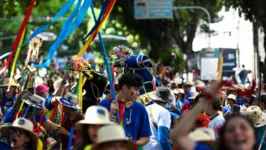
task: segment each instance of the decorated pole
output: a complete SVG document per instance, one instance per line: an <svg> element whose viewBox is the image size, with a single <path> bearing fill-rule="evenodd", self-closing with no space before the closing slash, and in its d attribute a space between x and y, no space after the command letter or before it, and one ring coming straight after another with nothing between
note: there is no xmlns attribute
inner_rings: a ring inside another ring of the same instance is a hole
<svg viewBox="0 0 266 150"><path fill-rule="evenodd" d="M104 44L102 37L100 32L98 32L98 35L100 43L101 49L104 59L104 61L108 75L109 80L110 84L110 87L113 101L114 100L116 100L116 98L114 86L112 75L111 68L110 68L107 56L107 54ZM96 24L97 18L96 20L96 15L95 15L93 3L91 4L91 8L93 16L95 22ZM120 123L119 117L117 111L116 113L116 118L118 123Z"/></svg>

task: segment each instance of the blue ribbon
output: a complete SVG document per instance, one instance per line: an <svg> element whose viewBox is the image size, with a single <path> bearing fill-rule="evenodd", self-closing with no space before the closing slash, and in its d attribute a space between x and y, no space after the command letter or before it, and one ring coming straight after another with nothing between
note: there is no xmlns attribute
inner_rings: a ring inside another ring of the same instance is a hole
<svg viewBox="0 0 266 150"><path fill-rule="evenodd" d="M81 4L81 0L79 0L73 12L70 16L64 23L62 30L59 35L55 42L53 44L49 49L49 53L43 64L35 64L33 65L37 68L45 68L49 67L50 64L55 52L64 39L66 38L80 25L86 14L88 9L90 6L92 2L92 0L85 0L79 12L78 13L78 8L79 8ZM74 17L76 19L73 21ZM78 14L78 15L75 14L79 13Z"/></svg>
<svg viewBox="0 0 266 150"><path fill-rule="evenodd" d="M25 118L31 106L30 107L29 103L24 113L22 118Z"/></svg>
<svg viewBox="0 0 266 150"><path fill-rule="evenodd" d="M70 130L70 134L68 142L68 146L67 150L71 150L73 139L74 132L74 128L73 126Z"/></svg>
<svg viewBox="0 0 266 150"><path fill-rule="evenodd" d="M49 26L55 22L67 13L73 5L75 1L76 0L69 0L57 13L53 19L50 23L43 26L42 26L34 31L30 36L20 47L24 46L25 45L30 42L33 38L42 32L46 30Z"/></svg>
<svg viewBox="0 0 266 150"><path fill-rule="evenodd" d="M102 53L104 57L104 61L107 71L110 84L110 86L112 98L114 101L116 98L115 91L113 83L112 75L110 65L109 67L108 59L106 51L102 37L100 32L98 32L98 35L99 39L102 52ZM95 23L96 23L96 16L94 10L93 4L91 4L91 9ZM120 123L120 121L119 116L117 111L115 115L116 115L117 122Z"/></svg>
<svg viewBox="0 0 266 150"><path fill-rule="evenodd" d="M0 56L0 60L10 55L11 53L12 52L8 52Z"/></svg>

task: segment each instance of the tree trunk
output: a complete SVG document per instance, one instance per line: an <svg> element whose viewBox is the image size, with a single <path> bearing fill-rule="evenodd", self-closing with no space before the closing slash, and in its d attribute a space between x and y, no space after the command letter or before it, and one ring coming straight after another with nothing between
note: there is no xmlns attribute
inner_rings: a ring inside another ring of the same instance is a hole
<svg viewBox="0 0 266 150"><path fill-rule="evenodd" d="M150 41L151 49L149 53L149 57L156 61L158 58L162 58L162 55L166 53L170 53L171 45L171 43L170 45L171 41L172 40L164 41L160 39L155 39L154 38L150 39ZM170 55L172 54L168 54ZM169 61L170 63L170 60Z"/></svg>

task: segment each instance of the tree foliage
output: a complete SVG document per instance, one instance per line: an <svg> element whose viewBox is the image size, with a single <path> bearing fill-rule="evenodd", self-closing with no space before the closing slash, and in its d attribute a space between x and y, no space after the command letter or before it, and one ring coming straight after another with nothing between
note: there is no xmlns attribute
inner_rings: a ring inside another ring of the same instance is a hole
<svg viewBox="0 0 266 150"><path fill-rule="evenodd" d="M140 46L149 50L149 56L155 60L159 58L163 54L167 53L171 56L171 48L178 48L182 52L186 54L192 51L192 43L195 36L196 30L199 25L201 19L205 21L204 24L206 23L207 17L205 13L200 10L180 10L174 11L174 15L173 19L167 19L145 20L134 20L134 0L117 0L115 7L111 15L111 17L121 23L123 27L127 28L129 32L136 36L140 37ZM173 0L173 6L201 6L206 8L210 13L212 17L212 22L217 21L217 12L219 12L222 6L221 0Z"/></svg>

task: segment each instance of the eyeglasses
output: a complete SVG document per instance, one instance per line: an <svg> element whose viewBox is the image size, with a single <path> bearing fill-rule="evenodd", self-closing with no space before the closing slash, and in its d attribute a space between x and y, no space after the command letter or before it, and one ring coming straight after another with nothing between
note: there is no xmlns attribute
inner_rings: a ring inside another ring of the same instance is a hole
<svg viewBox="0 0 266 150"><path fill-rule="evenodd" d="M19 136L23 134L27 134L26 133L24 130L18 129L10 129L9 132L10 135L16 134L15 135Z"/></svg>

